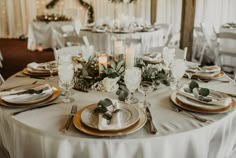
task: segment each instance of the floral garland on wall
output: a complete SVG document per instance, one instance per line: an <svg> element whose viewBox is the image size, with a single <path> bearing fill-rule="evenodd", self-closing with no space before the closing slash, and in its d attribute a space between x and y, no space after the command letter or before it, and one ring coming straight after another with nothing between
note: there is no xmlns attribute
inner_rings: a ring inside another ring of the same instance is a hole
<svg viewBox="0 0 236 158"><path fill-rule="evenodd" d="M56 4L59 0L54 0L50 1L47 5L46 3L46 8L48 9L52 9Z"/></svg>
<svg viewBox="0 0 236 158"><path fill-rule="evenodd" d="M79 0L80 4L86 9L88 10L88 21L86 22L91 23L95 22L94 21L94 11L92 5L88 4L90 3L84 2L84 0Z"/></svg>
<svg viewBox="0 0 236 158"><path fill-rule="evenodd" d="M113 3L132 3L138 1L136 0L108 0L111 1Z"/></svg>
<svg viewBox="0 0 236 158"><path fill-rule="evenodd" d="M84 0L78 0L81 5L86 9L88 10L88 21L86 22L91 23L95 22L94 21L94 11L92 5L88 4L90 3L84 2ZM47 5L46 3L46 8L48 9L52 9L57 3L59 0L51 0ZM134 0L129 0L132 1L136 1Z"/></svg>

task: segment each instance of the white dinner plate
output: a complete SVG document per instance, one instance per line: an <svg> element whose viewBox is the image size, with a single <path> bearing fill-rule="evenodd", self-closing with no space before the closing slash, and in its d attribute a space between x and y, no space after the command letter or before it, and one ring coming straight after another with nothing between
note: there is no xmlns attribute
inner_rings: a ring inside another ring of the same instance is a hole
<svg viewBox="0 0 236 158"><path fill-rule="evenodd" d="M139 112L136 107L132 106L134 105L129 105L124 103L121 103L120 101L119 106L120 111L116 114L119 115L119 127L117 126L112 126L112 128L108 128L103 130L115 131L124 129L129 127L135 124L139 119ZM82 123L83 123L89 127L96 129L100 129L98 127L99 118L98 113L95 113L94 110L96 108L97 104L93 104L93 106L90 106L82 111L81 115L81 119ZM115 115L114 113L113 115Z"/></svg>
<svg viewBox="0 0 236 158"><path fill-rule="evenodd" d="M170 97L172 102L176 105L184 109L195 112L204 113L222 113L227 112L232 109L235 105L236 104L234 100L231 98L232 99L232 103L227 106L217 106L207 105L188 98L177 94L175 91Z"/></svg>
<svg viewBox="0 0 236 158"><path fill-rule="evenodd" d="M48 84L44 84L31 89L38 91L38 90L42 90L42 92L38 94L36 93L28 94L30 93L23 93L21 92L4 96L1 97L1 101L2 100L8 103L13 104L30 104L37 103L43 101L51 96L53 93L52 87Z"/></svg>

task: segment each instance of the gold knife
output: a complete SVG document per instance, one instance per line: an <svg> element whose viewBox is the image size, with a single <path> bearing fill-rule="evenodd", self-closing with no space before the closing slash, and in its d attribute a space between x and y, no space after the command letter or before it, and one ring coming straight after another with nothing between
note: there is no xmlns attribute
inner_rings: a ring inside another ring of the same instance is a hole
<svg viewBox="0 0 236 158"><path fill-rule="evenodd" d="M151 135L152 134L156 134L157 132L157 130L153 122L151 113L148 107L146 107L147 123L148 121L150 128Z"/></svg>

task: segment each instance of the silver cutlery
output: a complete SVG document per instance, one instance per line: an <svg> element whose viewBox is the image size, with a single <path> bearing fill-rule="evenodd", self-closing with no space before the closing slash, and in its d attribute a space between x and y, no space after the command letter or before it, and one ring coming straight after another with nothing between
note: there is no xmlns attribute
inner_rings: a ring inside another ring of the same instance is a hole
<svg viewBox="0 0 236 158"><path fill-rule="evenodd" d="M35 81L32 83L28 84L24 84L11 87L2 89L0 91L7 91L17 88L25 86L33 85L37 83L39 81Z"/></svg>
<svg viewBox="0 0 236 158"><path fill-rule="evenodd" d="M75 114L76 114L77 110L77 105L72 105L71 113L70 114L69 118L66 123L62 130L63 133L64 131L64 133L68 130L71 123Z"/></svg>
<svg viewBox="0 0 236 158"><path fill-rule="evenodd" d="M157 132L157 130L153 122L151 113L148 107L146 107L147 123L148 121L150 128L151 135L152 134L156 134Z"/></svg>
<svg viewBox="0 0 236 158"><path fill-rule="evenodd" d="M174 110L178 113L182 112L186 114L199 121L204 123L209 122L214 122L211 120L209 120L196 115L189 112L185 110L181 109L177 107L174 107Z"/></svg>
<svg viewBox="0 0 236 158"><path fill-rule="evenodd" d="M56 104L62 103L62 101L57 101L59 102L52 102L40 105L36 106L33 106L29 108L25 109L15 112L14 112L10 115L16 115L21 113L24 112L35 109L37 109L45 107Z"/></svg>

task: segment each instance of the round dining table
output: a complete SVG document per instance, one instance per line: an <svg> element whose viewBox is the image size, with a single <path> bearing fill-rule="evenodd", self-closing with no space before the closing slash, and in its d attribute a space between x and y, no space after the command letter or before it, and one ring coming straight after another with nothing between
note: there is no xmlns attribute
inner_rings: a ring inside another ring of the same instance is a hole
<svg viewBox="0 0 236 158"><path fill-rule="evenodd" d="M63 103L59 101L65 96L59 95L57 99L53 101L59 103L49 106L30 110L14 115L11 113L25 109L0 106L0 144L2 155L12 158L85 158L178 158L231 158L236 157L236 110L232 109L225 112L212 114L202 113L191 113L193 114L212 121L206 122L202 122L196 119L184 111L176 112L175 106L171 100L171 95L176 92L168 86L160 85L156 90L148 94L147 99L151 104L150 110L157 130L157 134L151 134L148 126L146 125L134 132L126 135L103 137L86 134L77 129L72 123L66 133L61 131L68 120L72 105L76 104L79 110L88 105L96 103L104 98L117 99L116 93L111 93L100 91L94 91L84 92L73 90L74 103ZM57 76L50 80L38 79L27 77L18 77L23 74L20 72L5 80L7 81L0 87L2 89L23 84L29 84L35 81L39 84L49 83L59 89ZM225 75L222 79L231 81L228 84L217 80L213 80L207 83L199 81L200 86L205 87L230 94L236 96L236 84ZM141 102L145 98L138 90L135 94ZM182 78L180 84L188 84L191 80Z"/></svg>

